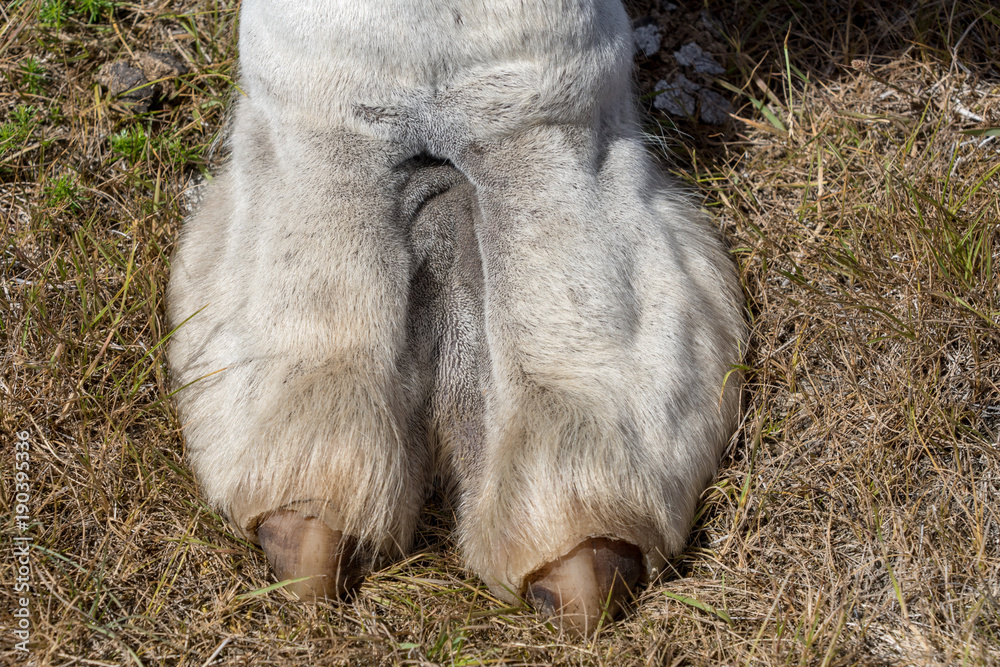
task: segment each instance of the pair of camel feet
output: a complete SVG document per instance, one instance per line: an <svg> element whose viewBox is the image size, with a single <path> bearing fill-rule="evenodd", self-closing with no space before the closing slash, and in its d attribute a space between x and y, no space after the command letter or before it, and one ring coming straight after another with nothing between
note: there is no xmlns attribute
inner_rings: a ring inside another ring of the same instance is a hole
<svg viewBox="0 0 1000 667"><path fill-rule="evenodd" d="M338 596L352 588L374 558L398 556L408 550L419 511L435 479L456 495L458 543L466 563L505 601L525 599L571 628L591 631L603 610L614 613L635 586L656 576L666 558L684 547L697 502L737 421L740 389L737 365L745 337L741 292L734 267L714 229L663 179L644 146L630 86L632 41L628 19L618 0L553 3L546 0L288 0L243 0L240 25L241 92L232 117L229 166L209 186L198 211L184 226L172 266L167 315L176 328L167 351L190 461L204 495L248 538L261 543L279 579L313 577L291 587L305 595Z"/></svg>

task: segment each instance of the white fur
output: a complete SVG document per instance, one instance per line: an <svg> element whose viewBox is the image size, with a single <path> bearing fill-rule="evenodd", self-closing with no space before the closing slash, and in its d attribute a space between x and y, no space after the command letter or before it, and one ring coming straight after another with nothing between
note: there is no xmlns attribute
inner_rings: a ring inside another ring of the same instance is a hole
<svg viewBox="0 0 1000 667"><path fill-rule="evenodd" d="M685 543L696 504L738 419L739 379L730 372L746 335L737 276L714 230L664 183L641 141L630 81L632 40L620 1L463 0L243 0L240 32L242 96L236 105L231 164L211 185L202 208L186 225L174 261L169 297L169 318L180 327L169 350L178 396L191 464L207 496L251 539L261 515L297 500L325 499L344 516L348 530L385 555L406 551L436 464L457 482L460 539L467 563L507 600L519 593L525 576L591 536L612 536L641 547L650 576ZM451 162L452 166L427 166L420 154Z"/></svg>

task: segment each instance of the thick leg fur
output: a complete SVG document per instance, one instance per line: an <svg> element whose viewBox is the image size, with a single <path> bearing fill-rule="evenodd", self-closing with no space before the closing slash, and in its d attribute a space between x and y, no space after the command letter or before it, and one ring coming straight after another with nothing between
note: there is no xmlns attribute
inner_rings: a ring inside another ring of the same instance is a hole
<svg viewBox="0 0 1000 667"><path fill-rule="evenodd" d="M631 34L620 1L468 0L294 0L284 3L243 0L240 39L244 97L237 105L231 166L209 189L203 209L185 226L169 291L171 320L178 325L169 358L180 393L190 460L209 500L220 506L251 539L260 520L293 503L318 502L336 510L339 530L386 554L405 549L434 467L451 477L459 493L459 538L467 562L501 597L552 600L548 584L570 575L555 566L592 567L595 586L617 590L615 571L635 580L630 553L640 553L646 579L683 546L698 499L737 420L739 380L729 369L738 362L745 333L738 280L716 232L660 178L643 145L630 94Z"/></svg>
<svg viewBox="0 0 1000 667"><path fill-rule="evenodd" d="M417 313L427 332L417 338L439 349L431 402L436 434L458 478L460 497L460 539L467 561L501 596L511 600L524 593L525 577L592 537L612 537L641 547L648 577L654 576L666 557L683 547L699 495L710 478L738 415L738 377L723 385L743 336L740 293L731 261L707 223L664 188L637 141L613 142L595 176L581 168L572 176L586 187L561 193L531 168L537 163L552 176L555 170L546 160L559 156L560 145L543 145L537 160L496 161L489 169L509 190L495 194L488 186L458 189L475 198L444 218L454 224L454 238L441 233L437 277L425 291L436 295L436 307ZM483 212L491 206L512 216L499 224ZM550 197L558 204L550 216L538 215Z"/></svg>
<svg viewBox="0 0 1000 667"><path fill-rule="evenodd" d="M178 407L185 424L189 460L209 501L221 507L243 533L254 540L256 526L266 514L293 502L324 499L343 516L345 532L382 551L405 551L430 478L426 443L415 433L416 409L423 392L405 333L413 267L409 243L394 200L404 177L392 169L397 154L381 141L336 130L279 122L259 112L251 100L242 100L237 109L230 169L209 186L203 209L185 225L173 266L169 295L171 320L180 326L170 346L170 364L179 385Z"/></svg>
<svg viewBox="0 0 1000 667"><path fill-rule="evenodd" d="M684 544L698 496L712 475L720 452L733 428L738 409L738 381L724 389L724 378L735 360L742 331L739 296L730 262L707 226L647 175L651 172L638 145L625 140L612 143L596 177L581 168L565 180L582 184L573 201L560 201L556 193L545 193L541 182L515 186L519 191L553 197L549 216L528 217L518 212L544 210L545 201L523 202L507 218L486 219L480 239L485 261L487 329L492 378L486 393L486 440L478 477L464 500L461 538L469 563L495 586L518 593L525 575L595 535L623 539L642 548L649 576ZM484 211L505 193L479 192Z"/></svg>

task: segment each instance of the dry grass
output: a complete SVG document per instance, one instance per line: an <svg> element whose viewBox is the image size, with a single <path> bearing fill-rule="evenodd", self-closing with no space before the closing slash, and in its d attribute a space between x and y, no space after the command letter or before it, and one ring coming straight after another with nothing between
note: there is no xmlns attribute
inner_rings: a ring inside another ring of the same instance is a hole
<svg viewBox="0 0 1000 667"><path fill-rule="evenodd" d="M661 53L639 61L643 93L672 70L672 50L694 38L727 65L724 88L742 120L720 130L652 114L680 172L700 193L729 236L742 269L754 334L747 362L746 418L705 501L688 551L675 561L676 576L645 591L630 617L586 643L565 642L525 611L503 608L461 565L448 535L450 510L437 504L426 511L417 550L410 559L372 575L354 602L303 609L273 590L261 552L233 537L223 520L203 504L184 462L179 426L165 398L162 297L172 242L186 208L183 193L193 177L215 163L213 148L232 86L234 9L210 0L134 4L99 0L15 1L0 9L0 239L3 265L0 321L0 503L4 508L0 595L0 664L68 664L332 664L993 664L1000 663L1000 171L1000 15L987 0L913 3L796 3L739 1L707 5L718 32L699 21L702 2L662 11L657 3L632 3L635 16L651 16L667 28ZM191 66L162 104L139 116L101 93L93 81L100 65L152 49L170 52ZM15 648L17 563L13 538L30 535L30 653ZM25 434L30 453L28 526L16 522L15 434Z"/></svg>

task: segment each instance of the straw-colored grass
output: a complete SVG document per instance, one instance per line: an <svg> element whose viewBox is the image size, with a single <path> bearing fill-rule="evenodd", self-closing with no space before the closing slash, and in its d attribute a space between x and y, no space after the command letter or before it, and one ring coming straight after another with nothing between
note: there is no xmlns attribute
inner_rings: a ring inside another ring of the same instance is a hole
<svg viewBox="0 0 1000 667"><path fill-rule="evenodd" d="M290 602L272 583L262 552L234 537L226 522L203 503L184 461L181 430L169 402L164 360L163 296L174 238L187 208L186 189L224 157L216 148L233 88L235 4L200 0L135 4L113 0L15 0L0 8L0 438L0 507L0 664L74 665L477 664L717 665L1000 664L1000 14L988 0L913 3L791 2L630 3L635 17L650 17L664 28L661 53L637 59L642 94L676 69L671 52L694 39L726 66L726 73L708 84L732 102L739 120L713 128L651 110L648 129L670 150L672 167L717 219L741 268L753 334L746 362L745 416L700 511L688 550L672 563L674 575L644 591L631 615L585 642L560 637L531 613L502 606L461 564L449 535L452 511L438 500L426 510L413 556L371 575L353 602L310 607ZM147 51L166 51L190 67L151 111L137 115L95 84L100 65ZM30 537L28 590L16 593L19 544ZM27 653L16 647L22 597L31 615ZM18 510L18 452L31 499Z"/></svg>

